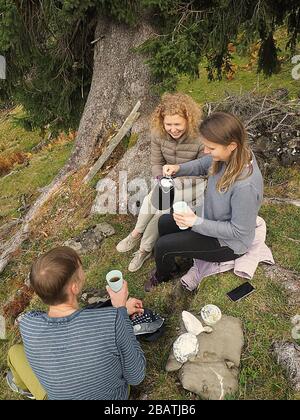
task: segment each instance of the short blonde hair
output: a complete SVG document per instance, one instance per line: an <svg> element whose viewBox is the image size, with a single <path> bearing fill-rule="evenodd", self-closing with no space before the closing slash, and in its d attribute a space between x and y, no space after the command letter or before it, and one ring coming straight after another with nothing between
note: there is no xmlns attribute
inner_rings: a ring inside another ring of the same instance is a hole
<svg viewBox="0 0 300 420"><path fill-rule="evenodd" d="M181 93L165 93L162 97L160 103L152 114L151 123L151 130L153 134L162 137L166 136L167 134L164 127L164 120L165 116L169 116L178 115L186 119L187 123L187 134L194 138L199 136L199 125L202 119L202 111L199 105L188 95Z"/></svg>

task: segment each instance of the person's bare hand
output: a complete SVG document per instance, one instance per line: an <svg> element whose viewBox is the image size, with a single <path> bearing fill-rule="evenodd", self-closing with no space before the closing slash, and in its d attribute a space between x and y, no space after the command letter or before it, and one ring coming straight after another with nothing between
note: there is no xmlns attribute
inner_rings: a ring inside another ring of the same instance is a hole
<svg viewBox="0 0 300 420"><path fill-rule="evenodd" d="M144 312L143 305L142 301L138 299L134 298L129 298L127 301L126 305L127 311L129 316L134 315L139 315L137 316L143 315Z"/></svg>
<svg viewBox="0 0 300 420"><path fill-rule="evenodd" d="M166 176L173 176L179 171L180 167L179 165L164 165L163 168L163 175Z"/></svg>
<svg viewBox="0 0 300 420"><path fill-rule="evenodd" d="M185 213L173 213L173 217L177 225L181 227L192 227L195 223L197 219L197 216L189 207Z"/></svg>
<svg viewBox="0 0 300 420"><path fill-rule="evenodd" d="M123 279L123 284L121 290L118 292L114 292L107 284L106 289L110 297L112 304L113 307L117 308L122 307L126 307L126 303L128 298L129 293L128 292L128 283L124 280Z"/></svg>

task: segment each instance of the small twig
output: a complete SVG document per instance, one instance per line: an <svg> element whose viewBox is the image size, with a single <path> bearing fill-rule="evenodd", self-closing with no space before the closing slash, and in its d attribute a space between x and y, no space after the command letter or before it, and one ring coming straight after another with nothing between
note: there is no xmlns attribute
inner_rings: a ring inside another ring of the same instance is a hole
<svg viewBox="0 0 300 420"><path fill-rule="evenodd" d="M291 241L296 243L300 243L300 240L298 240L285 236L284 235L285 238Z"/></svg>
<svg viewBox="0 0 300 420"><path fill-rule="evenodd" d="M265 197L264 202L266 204L270 204L268 203L275 204L281 204L294 205L298 207L300 207L300 200L296 200L280 198L272 197Z"/></svg>
<svg viewBox="0 0 300 420"><path fill-rule="evenodd" d="M245 124L247 129L249 127L251 122L255 120L261 120L267 118L271 118L269 117L280 115L280 111L277 112L272 114L262 115L269 111L275 108L273 107L271 108L270 108L264 112L260 112L254 116L247 122Z"/></svg>
<svg viewBox="0 0 300 420"><path fill-rule="evenodd" d="M266 94L262 103L261 108L261 112L263 110L266 99L267 98L267 94Z"/></svg>
<svg viewBox="0 0 300 420"><path fill-rule="evenodd" d="M277 127L278 129L279 127L287 117L291 115L296 115L293 113L290 113L286 114L280 122L281 123L278 123L276 127L272 130L273 132L276 131Z"/></svg>
<svg viewBox="0 0 300 420"><path fill-rule="evenodd" d="M91 45L92 45L98 42L105 37L103 36L105 35L102 35L96 39L92 41L91 40Z"/></svg>
<svg viewBox="0 0 300 420"><path fill-rule="evenodd" d="M14 171L12 171L8 174L2 177L0 177L0 181L1 181L9 177L15 173L19 172L16 170Z"/></svg>

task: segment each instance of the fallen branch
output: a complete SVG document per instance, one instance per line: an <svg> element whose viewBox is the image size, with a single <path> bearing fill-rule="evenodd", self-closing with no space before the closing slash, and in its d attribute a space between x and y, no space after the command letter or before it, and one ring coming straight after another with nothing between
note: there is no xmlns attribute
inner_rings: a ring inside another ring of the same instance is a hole
<svg viewBox="0 0 300 420"><path fill-rule="evenodd" d="M245 126L247 130L249 126L250 128L250 123L258 119L266 118L270 117L270 114L267 114L274 109L275 109L275 106L273 106L271 107L263 110L259 112L253 116L247 121L245 122ZM279 114L277 113L278 114L273 114L275 115ZM268 115L265 115L266 114Z"/></svg>
<svg viewBox="0 0 300 420"><path fill-rule="evenodd" d="M1 180L3 180L7 178L16 173L17 173L17 170L15 170L13 171L2 177L1 176Z"/></svg>
<svg viewBox="0 0 300 420"><path fill-rule="evenodd" d="M19 218L6 223L4 225L0 226L0 236L6 235L10 230L10 229L16 225L20 224L22 221L23 220Z"/></svg>
<svg viewBox="0 0 300 420"><path fill-rule="evenodd" d="M52 133L48 133L50 134L45 138L42 141L32 148L31 153L36 153L43 149L46 146L51 142L52 137Z"/></svg>
<svg viewBox="0 0 300 420"><path fill-rule="evenodd" d="M140 114L137 112L141 105L139 100L125 121L121 128L115 136L111 140L109 145L105 151L100 157L90 170L84 179L84 183L90 182L98 171L102 168L105 163L122 140L126 135L131 128L135 121L136 121Z"/></svg>

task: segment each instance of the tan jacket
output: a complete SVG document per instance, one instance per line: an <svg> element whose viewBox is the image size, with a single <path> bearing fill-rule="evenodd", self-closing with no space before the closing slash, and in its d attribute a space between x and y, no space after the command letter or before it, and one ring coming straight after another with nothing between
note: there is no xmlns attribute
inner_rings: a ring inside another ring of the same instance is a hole
<svg viewBox="0 0 300 420"><path fill-rule="evenodd" d="M151 159L152 173L153 177L162 175L162 167L166 164L179 164L187 162L198 158L203 155L203 146L201 143L199 138L189 138L186 134L178 140L174 140L169 134L166 139L161 139L153 138L151 142Z"/></svg>

